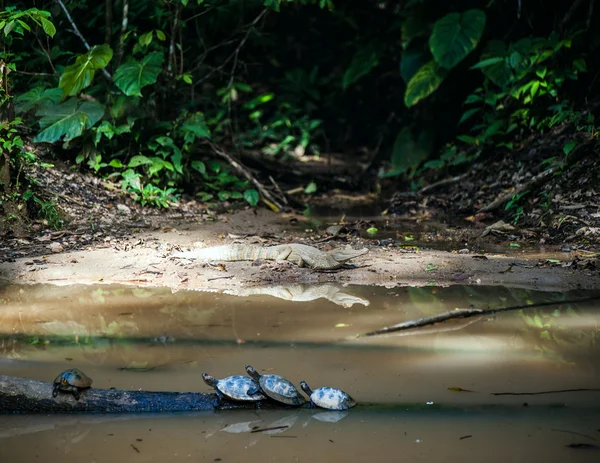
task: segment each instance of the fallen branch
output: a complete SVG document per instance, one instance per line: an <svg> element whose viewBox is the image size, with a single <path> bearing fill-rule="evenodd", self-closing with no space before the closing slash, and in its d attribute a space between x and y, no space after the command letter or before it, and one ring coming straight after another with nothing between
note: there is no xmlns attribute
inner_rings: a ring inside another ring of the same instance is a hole
<svg viewBox="0 0 600 463"><path fill-rule="evenodd" d="M431 184L424 187L419 190L419 194L423 194L438 187L443 186L450 184L456 183L467 177L469 173L465 173L458 176L447 178Z"/></svg>
<svg viewBox="0 0 600 463"><path fill-rule="evenodd" d="M554 167L546 170L536 175L532 179L509 193L504 195L480 209L478 212L489 212L498 208L512 199L516 195L524 191L535 188L542 184L560 168ZM582 143L577 145L568 155L565 160L565 165L561 167L564 168L573 165L586 155L586 151L584 148L595 141L594 139L587 139Z"/></svg>
<svg viewBox="0 0 600 463"><path fill-rule="evenodd" d="M60 393L56 398L52 398L53 383L22 378L0 375L0 413L52 413L75 412L120 413L202 411L240 409L271 408L280 408L276 402L252 402L248 403L224 401L219 405L216 394L212 393L129 391L113 389L102 389L92 388L81 391L81 397L79 401L75 400L72 394L66 393Z"/></svg>
<svg viewBox="0 0 600 463"><path fill-rule="evenodd" d="M586 302L600 299L600 296L571 300L543 302L535 304L528 304L516 306L485 310L481 309L459 309L438 314L433 316L416 319L385 327L359 336L360 337L380 335L421 327L456 319L465 318L481 315L487 315L511 311L551 306L561 304L568 304Z"/></svg>
<svg viewBox="0 0 600 463"><path fill-rule="evenodd" d="M533 188L544 182L546 178L553 174L556 170L556 168L550 168L533 177L531 180L519 186L512 191L504 195L478 210L478 212L489 212L497 209L512 199L516 195L520 193Z"/></svg>
<svg viewBox="0 0 600 463"><path fill-rule="evenodd" d="M280 211L283 207L269 192L248 170L245 166L244 166L232 156L221 150L213 143L209 141L208 143L214 153L225 159L239 174L243 176L249 181L254 184L264 198L265 198L278 208Z"/></svg>

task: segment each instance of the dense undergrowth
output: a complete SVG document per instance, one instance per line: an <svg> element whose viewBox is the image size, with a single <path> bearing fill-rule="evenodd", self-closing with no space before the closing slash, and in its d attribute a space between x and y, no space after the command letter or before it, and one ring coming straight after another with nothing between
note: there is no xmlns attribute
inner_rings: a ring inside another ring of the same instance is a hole
<svg viewBox="0 0 600 463"><path fill-rule="evenodd" d="M522 137L545 133L561 124L595 142L598 132L596 117L599 64L594 58L600 44L598 16L593 0L569 2L518 1L508 0L448 2L429 0L343 2L332 0L107 0L103 2L58 0L13 3L0 13L0 38L2 42L2 106L0 182L4 223L11 227L26 226L28 215L40 213L47 217L57 217L51 202L40 200L26 170L43 166L34 150L52 144L51 155L119 183L125 192L142 203L168 208L185 191L206 202L241 200L255 206L261 198L274 209L276 205L233 165L241 153L277 159L283 163L341 151L351 158L367 151L369 160L357 176L375 173L382 183L387 177L416 190L434 179L466 170L485 153L501 156L517 148ZM557 167L564 166L582 138L575 137L541 162ZM519 207L516 195L509 207ZM307 193L319 186L310 182Z"/></svg>

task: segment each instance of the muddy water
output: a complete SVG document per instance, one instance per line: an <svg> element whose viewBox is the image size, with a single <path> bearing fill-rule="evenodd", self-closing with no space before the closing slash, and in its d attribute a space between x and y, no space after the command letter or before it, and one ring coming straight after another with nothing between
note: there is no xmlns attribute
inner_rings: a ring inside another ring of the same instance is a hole
<svg viewBox="0 0 600 463"><path fill-rule="evenodd" d="M600 391L555 392L576 389L600 389L600 302L566 303L561 301L599 295L580 291L568 293L527 292L521 289L464 286L387 289L370 287L296 286L269 289L271 294L302 301L296 302L268 295L241 295L101 286L94 287L12 286L0 288L0 373L51 381L62 369L77 366L94 378L94 387L107 388L188 391L210 391L199 377L204 370L216 376L242 374L245 363L287 376L293 382L305 379L314 387L329 385L344 389L362 404L346 413L333 413L321 410L277 411L234 411L202 414L113 416L0 416L0 462L41 461L57 462L72 461L328 461L600 461L600 443ZM413 332L367 338L356 335L397 323L461 307L493 308L554 301L556 305L450 322ZM279 425L288 427L270 432L250 432ZM529 395L496 395L492 393L549 393ZM570 444L587 444L573 449Z"/></svg>

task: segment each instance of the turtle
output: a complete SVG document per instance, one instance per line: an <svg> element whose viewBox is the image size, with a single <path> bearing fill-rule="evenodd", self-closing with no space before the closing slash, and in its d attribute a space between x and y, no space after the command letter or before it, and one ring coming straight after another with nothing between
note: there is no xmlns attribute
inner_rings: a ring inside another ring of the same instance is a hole
<svg viewBox="0 0 600 463"><path fill-rule="evenodd" d="M57 397L59 391L71 392L77 401L80 399L80 390L83 389L89 388L93 382L91 378L77 368L72 368L61 373L54 379L54 386L52 396Z"/></svg>
<svg viewBox="0 0 600 463"><path fill-rule="evenodd" d="M322 387L315 390L311 390L307 383L303 379L300 383L302 390L309 395L311 401L311 405L315 405L319 407L331 410L345 410L353 407L356 405L356 401L345 392L331 387Z"/></svg>
<svg viewBox="0 0 600 463"><path fill-rule="evenodd" d="M291 382L280 376L271 374L261 375L251 366L247 364L246 369L248 375L258 382L263 393L272 399L285 404L290 405L299 406L305 404L306 400Z"/></svg>
<svg viewBox="0 0 600 463"><path fill-rule="evenodd" d="M220 404L223 397L237 401L255 401L266 400L266 397L261 393L259 384L254 380L245 376L230 376L219 380L206 373L202 373L202 378L206 384L214 388Z"/></svg>

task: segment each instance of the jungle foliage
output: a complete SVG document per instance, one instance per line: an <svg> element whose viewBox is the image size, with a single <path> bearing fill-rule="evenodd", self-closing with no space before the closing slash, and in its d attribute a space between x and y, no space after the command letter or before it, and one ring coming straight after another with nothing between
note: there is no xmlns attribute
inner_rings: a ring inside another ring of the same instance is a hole
<svg viewBox="0 0 600 463"><path fill-rule="evenodd" d="M26 164L39 163L35 155L23 148L22 133L32 133L34 144L53 144L56 155L120 183L123 189L142 203L166 207L186 190L204 201L245 199L251 206L259 203L259 193L247 179L239 178L214 146L232 153L255 152L278 158L317 156L333 151L355 154L361 146L373 152L373 167L380 166L380 176L402 177L417 186L424 176L467 166L488 147L509 150L525 133L542 132L565 121L597 137L593 113L578 110L597 87L598 61L592 59L600 44L600 30L589 25L599 21L593 1L549 2L542 0L467 0L459 2L428 0L342 2L333 0L132 0L81 1L57 0L12 3L0 12L0 39L2 43L2 164L0 179L5 217L35 198L21 172Z"/></svg>

